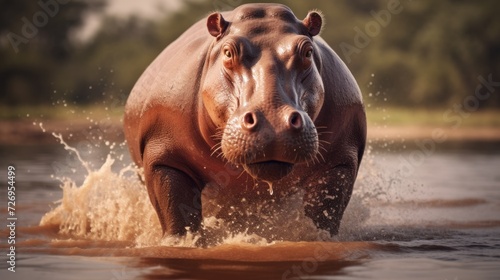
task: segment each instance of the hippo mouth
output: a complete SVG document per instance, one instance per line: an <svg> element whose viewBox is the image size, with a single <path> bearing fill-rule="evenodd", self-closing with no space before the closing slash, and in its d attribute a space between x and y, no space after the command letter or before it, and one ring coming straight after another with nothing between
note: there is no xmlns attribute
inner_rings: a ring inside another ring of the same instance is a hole
<svg viewBox="0 0 500 280"><path fill-rule="evenodd" d="M260 180L272 182L272 181L276 181L284 177L290 173L293 169L294 164L292 163L280 161L271 160L269 161L265 161L245 164L244 169L253 177Z"/></svg>

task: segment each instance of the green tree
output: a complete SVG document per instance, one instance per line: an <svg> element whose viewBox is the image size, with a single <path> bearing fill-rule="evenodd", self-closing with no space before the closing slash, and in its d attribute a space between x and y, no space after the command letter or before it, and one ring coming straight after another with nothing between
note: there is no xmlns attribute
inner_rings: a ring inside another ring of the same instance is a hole
<svg viewBox="0 0 500 280"><path fill-rule="evenodd" d="M50 98L47 98L52 90L54 82L61 73L58 72L60 67L70 59L74 46L71 36L73 30L81 26L87 13L93 11L101 10L105 4L104 0L72 1L62 4L54 0L28 1L18 1L0 0L0 83L1 101L11 105L22 104L34 104L50 102Z"/></svg>

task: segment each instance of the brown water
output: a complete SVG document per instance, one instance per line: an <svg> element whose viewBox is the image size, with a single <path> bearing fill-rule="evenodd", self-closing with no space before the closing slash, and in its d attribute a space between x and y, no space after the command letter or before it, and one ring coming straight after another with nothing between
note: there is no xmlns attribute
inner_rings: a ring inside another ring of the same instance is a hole
<svg viewBox="0 0 500 280"><path fill-rule="evenodd" d="M85 165L72 153L59 144L43 146L1 146L1 180L5 183L8 164L16 167L16 273L9 272L7 237L11 231L2 226L0 244L1 256L0 279L330 279L500 279L500 143L446 143L427 156L419 157L423 151L411 146L382 145L367 154L360 171L353 198L347 210L339 235L332 239L315 229L299 210L300 199L291 199L287 205L279 205L288 214L270 217L266 224L274 229L276 238L272 240L243 232L225 233L224 222L208 217L204 220L204 230L213 240L206 249L196 246L206 236L190 235L183 239L161 238L159 225L144 188L139 182L123 145L103 142L91 147L75 144ZM1 221L7 225L7 186L2 182Z"/></svg>

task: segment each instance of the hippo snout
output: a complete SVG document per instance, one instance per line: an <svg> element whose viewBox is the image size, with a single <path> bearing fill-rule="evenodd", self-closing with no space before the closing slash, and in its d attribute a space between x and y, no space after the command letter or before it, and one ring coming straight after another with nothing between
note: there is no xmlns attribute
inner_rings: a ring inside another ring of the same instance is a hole
<svg viewBox="0 0 500 280"><path fill-rule="evenodd" d="M268 113L261 109L247 110L240 114L236 113L228 122L224 130L221 142L223 156L231 163L243 166L248 173L255 178L267 181L274 181L283 178L292 171L295 164L316 159L318 151L318 134L312 121L306 113L298 110L284 107Z"/></svg>
<svg viewBox="0 0 500 280"><path fill-rule="evenodd" d="M287 124L289 128L290 129L299 131L300 130L303 128L303 123L304 123L302 115L297 111L292 111L291 113L287 115Z"/></svg>
<svg viewBox="0 0 500 280"><path fill-rule="evenodd" d="M294 131L299 131L303 129L304 123L303 117L301 113L293 109L292 111L285 113L283 117L284 123L285 128ZM263 118L256 113L252 111L248 111L242 115L240 121L242 129L246 130L249 132L255 132L258 128L259 122L259 118Z"/></svg>

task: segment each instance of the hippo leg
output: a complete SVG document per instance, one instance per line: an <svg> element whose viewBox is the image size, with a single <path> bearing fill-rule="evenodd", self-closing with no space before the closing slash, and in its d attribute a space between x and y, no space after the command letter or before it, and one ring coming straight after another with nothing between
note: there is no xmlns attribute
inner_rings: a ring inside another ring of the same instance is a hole
<svg viewBox="0 0 500 280"><path fill-rule="evenodd" d="M185 235L187 226L192 232L197 231L201 223L202 216L201 213L201 192L194 180L184 173L174 168L166 166L156 166L145 170L146 182L150 199L158 215L163 231L164 235Z"/></svg>
<svg viewBox="0 0 500 280"><path fill-rule="evenodd" d="M312 219L316 226L321 229L328 231L332 235L338 234L341 219L350 199L356 174L356 169L345 166L338 166L323 172L316 173L316 175L311 177L304 182L307 187L304 196L304 208L306 216Z"/></svg>

